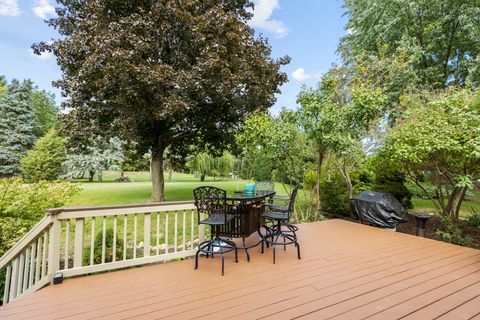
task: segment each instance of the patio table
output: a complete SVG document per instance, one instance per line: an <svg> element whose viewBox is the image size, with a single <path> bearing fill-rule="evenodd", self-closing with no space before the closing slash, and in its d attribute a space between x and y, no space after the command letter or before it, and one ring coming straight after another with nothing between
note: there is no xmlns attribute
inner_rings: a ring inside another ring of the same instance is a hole
<svg viewBox="0 0 480 320"><path fill-rule="evenodd" d="M258 191L253 194L248 194L244 192L236 192L232 195L227 197L228 209L231 213L235 214L235 218L225 225L220 227L220 236L232 238L242 238L242 246L238 247L246 250L248 260L249 258L248 249L259 245L262 241L261 239L256 243L252 245L247 245L244 239L257 232L261 236L261 228L264 224L264 218L261 216L265 209L264 205L265 201L271 200L276 193L273 191Z"/></svg>

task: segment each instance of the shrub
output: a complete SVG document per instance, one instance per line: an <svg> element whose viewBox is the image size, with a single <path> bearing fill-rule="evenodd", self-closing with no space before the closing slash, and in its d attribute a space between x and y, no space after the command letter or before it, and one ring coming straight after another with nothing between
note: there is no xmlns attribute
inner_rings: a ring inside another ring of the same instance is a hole
<svg viewBox="0 0 480 320"><path fill-rule="evenodd" d="M461 228L450 218L452 217L442 215L441 220L444 227L444 230L437 229L435 233L444 241L454 244L465 246L471 246L473 239L469 236L463 236Z"/></svg>
<svg viewBox="0 0 480 320"><path fill-rule="evenodd" d="M24 236L45 214L45 209L64 206L72 197L80 191L80 186L67 182L54 182L42 181L38 183L26 184L22 179L18 178L0 179L0 257ZM3 292L3 284L0 279L0 292Z"/></svg>
<svg viewBox="0 0 480 320"><path fill-rule="evenodd" d="M321 210L335 217L341 216L345 216L350 214L350 209L349 198L347 188L345 183L343 179L339 174L335 173L330 176L330 179L326 180L322 180L320 184L320 190Z"/></svg>
<svg viewBox="0 0 480 320"><path fill-rule="evenodd" d="M45 180L55 180L62 172L62 164L65 160L65 148L63 140L56 132L53 128L47 132L48 133L37 141L32 149L28 151L26 155L21 159L20 164L22 173L29 179L34 181Z"/></svg>
<svg viewBox="0 0 480 320"><path fill-rule="evenodd" d="M105 262L113 262L113 229L107 227L105 237ZM95 236L94 247L94 264L100 264L102 259L102 241L103 231L99 231ZM123 240L117 236L116 243L116 256L118 261L123 255L123 248L122 246ZM90 250L86 250L84 256L84 265L89 265L90 261Z"/></svg>
<svg viewBox="0 0 480 320"><path fill-rule="evenodd" d="M475 227L480 228L480 211L476 211L475 208L471 208L471 209L466 219L469 225Z"/></svg>
<svg viewBox="0 0 480 320"><path fill-rule="evenodd" d="M114 180L114 182L132 182L132 179L127 176L122 176L124 177L119 177Z"/></svg>
<svg viewBox="0 0 480 320"><path fill-rule="evenodd" d="M375 174L374 182L372 187L372 191L382 192L391 194L407 209L412 209L413 205L411 200L412 198L412 194L409 189L405 186L406 180L403 174L398 170L394 168L384 161L383 161L380 156L373 158L370 165L372 169Z"/></svg>

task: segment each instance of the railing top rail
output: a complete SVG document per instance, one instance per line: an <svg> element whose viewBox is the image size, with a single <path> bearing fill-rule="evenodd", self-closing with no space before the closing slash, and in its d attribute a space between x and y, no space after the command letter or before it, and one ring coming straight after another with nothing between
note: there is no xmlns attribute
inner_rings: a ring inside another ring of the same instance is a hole
<svg viewBox="0 0 480 320"><path fill-rule="evenodd" d="M73 207L51 208L46 210L48 215L55 215L64 212L76 212L87 211L104 210L127 209L141 208L158 207L164 206L183 205L189 205L195 202L191 200L189 201L178 201L158 202L135 204L108 205L102 206L95 206Z"/></svg>

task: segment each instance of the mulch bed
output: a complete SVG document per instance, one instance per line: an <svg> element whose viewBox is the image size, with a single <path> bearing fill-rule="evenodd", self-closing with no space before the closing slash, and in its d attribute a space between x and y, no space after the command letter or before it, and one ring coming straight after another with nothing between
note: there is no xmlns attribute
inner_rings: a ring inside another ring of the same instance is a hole
<svg viewBox="0 0 480 320"><path fill-rule="evenodd" d="M469 226L466 221L460 221L458 225L462 231L462 235L471 237L473 241L470 247L477 249L480 249L480 228ZM445 228L440 218L435 216L434 216L427 222L426 228L425 237L436 240L443 241L441 237L436 234L436 231L439 230L445 231ZM399 224L397 227L397 232L400 232L408 234L415 235L416 233L416 223L415 219L413 215L409 214L408 217L408 222ZM359 222L349 217L341 217L344 219L350 221Z"/></svg>

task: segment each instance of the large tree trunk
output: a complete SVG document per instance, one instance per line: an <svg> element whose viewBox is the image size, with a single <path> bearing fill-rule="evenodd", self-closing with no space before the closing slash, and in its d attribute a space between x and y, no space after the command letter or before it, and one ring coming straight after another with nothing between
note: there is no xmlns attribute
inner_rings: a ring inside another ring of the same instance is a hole
<svg viewBox="0 0 480 320"><path fill-rule="evenodd" d="M171 167L169 167L169 169L168 182L172 182L173 168Z"/></svg>
<svg viewBox="0 0 480 320"><path fill-rule="evenodd" d="M89 171L89 182L93 182L93 178L94 178L95 171Z"/></svg>
<svg viewBox="0 0 480 320"><path fill-rule="evenodd" d="M153 149L152 153L151 166L152 186L153 190L152 191L152 195L150 200L153 202L160 202L164 201L164 186L163 163L163 155L165 148L159 144L160 145Z"/></svg>
<svg viewBox="0 0 480 320"><path fill-rule="evenodd" d="M97 174L98 182L103 182L103 171L101 170L99 170Z"/></svg>
<svg viewBox="0 0 480 320"><path fill-rule="evenodd" d="M201 182L205 181L205 174L201 174L200 179L200 181L203 181Z"/></svg>

